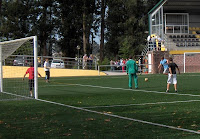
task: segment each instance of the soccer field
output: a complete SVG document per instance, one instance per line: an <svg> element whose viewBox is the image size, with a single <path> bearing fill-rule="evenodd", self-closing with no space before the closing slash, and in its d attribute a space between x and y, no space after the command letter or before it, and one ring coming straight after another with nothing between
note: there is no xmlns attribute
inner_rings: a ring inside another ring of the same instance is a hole
<svg viewBox="0 0 200 139"><path fill-rule="evenodd" d="M10 101L0 101L0 138L85 138L157 138L200 138L200 111L199 107L200 103L200 74L182 74L178 75L178 92L176 94L172 85L169 93L165 93L167 76L165 75L157 74L155 75L138 75L139 85L139 89L128 89L128 76L106 76L84 77L67 77L51 78L50 83L45 83L44 79L39 79L39 99L37 100L32 99L28 100ZM149 78L148 82L144 82L145 78Z"/></svg>

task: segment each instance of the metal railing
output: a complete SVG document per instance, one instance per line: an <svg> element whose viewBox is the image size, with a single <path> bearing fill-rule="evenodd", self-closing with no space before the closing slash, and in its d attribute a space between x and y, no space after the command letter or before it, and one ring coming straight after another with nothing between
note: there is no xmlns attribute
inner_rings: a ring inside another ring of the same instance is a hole
<svg viewBox="0 0 200 139"><path fill-rule="evenodd" d="M85 62L85 67L83 68L83 59L81 58L77 58L63 57L59 57L43 56L38 56L38 67L43 67L45 59L48 58L49 60L50 65L53 59L59 59L63 61L66 69L89 69L97 70L97 61L98 60L94 59L91 61L89 61ZM33 56L27 55L12 55L8 57L8 58L3 61L3 65L16 66L29 66L32 61L33 63Z"/></svg>

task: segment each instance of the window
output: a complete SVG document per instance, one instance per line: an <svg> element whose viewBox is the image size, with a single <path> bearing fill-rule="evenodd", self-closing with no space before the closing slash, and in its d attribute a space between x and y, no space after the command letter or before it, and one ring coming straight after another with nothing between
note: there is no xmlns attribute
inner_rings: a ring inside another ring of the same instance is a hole
<svg viewBox="0 0 200 139"><path fill-rule="evenodd" d="M165 16L165 33L168 34L188 34L189 30L188 31L189 25L189 14L187 13L166 13Z"/></svg>

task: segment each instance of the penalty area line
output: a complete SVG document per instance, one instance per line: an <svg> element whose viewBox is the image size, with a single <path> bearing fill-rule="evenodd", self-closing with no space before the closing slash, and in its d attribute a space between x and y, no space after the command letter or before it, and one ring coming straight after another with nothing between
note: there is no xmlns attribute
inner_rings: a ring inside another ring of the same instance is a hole
<svg viewBox="0 0 200 139"><path fill-rule="evenodd" d="M65 83L67 84L52 85L51 85L48 87L53 86L51 87L56 86L67 86L65 85L71 86L69 85L74 86L80 86L84 87L99 88L103 89L118 90L128 91L139 92L152 93L163 94L172 95L185 96L200 97L200 95L185 94L175 93L170 93L155 91L144 90L138 89L130 89L120 88L106 87L102 86L88 85L79 84L75 84Z"/></svg>
<svg viewBox="0 0 200 139"><path fill-rule="evenodd" d="M48 103L62 106L75 109L84 111L94 113L103 115L112 117L121 119L126 120L133 121L145 124L156 126L167 128L177 130L191 133L200 134L200 132L188 129L175 127L173 126L166 125L157 123L150 122L142 120L135 119L121 116L112 114L105 113L96 111L83 108L79 107L77 107L69 105L64 104L51 101L44 100L40 99L36 99L37 101L44 102Z"/></svg>
<svg viewBox="0 0 200 139"><path fill-rule="evenodd" d="M84 108L102 108L117 107L121 107L136 106L140 106L151 105L166 104L170 104L183 103L198 102L200 102L200 100L188 100L186 101L177 101L167 102L163 102L149 103L134 104L130 104L118 105L111 105L99 106L95 106L81 107Z"/></svg>

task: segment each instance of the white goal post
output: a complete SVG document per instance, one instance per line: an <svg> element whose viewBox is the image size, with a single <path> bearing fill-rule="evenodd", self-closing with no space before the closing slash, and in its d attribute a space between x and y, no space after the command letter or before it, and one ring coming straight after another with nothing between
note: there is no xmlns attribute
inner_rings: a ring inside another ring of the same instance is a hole
<svg viewBox="0 0 200 139"><path fill-rule="evenodd" d="M30 36L32 37L28 37L14 40L8 41L0 42L0 91L2 95L2 93L13 94L11 93L16 92L18 91L8 92L4 87L4 67L12 67L10 68L11 70L18 66L12 64L11 62L14 60L9 60L11 61L9 66L5 65L5 63L6 59L10 57L15 51L27 42L30 41L32 42L28 44L32 47L31 50L32 63L34 64L34 95L35 99L38 99L38 72L37 51L37 36ZM20 77L15 77L18 78L18 82L22 80L19 79L22 79L21 74ZM17 96L19 94L15 93L13 95ZM23 67L25 70L25 68L27 69L29 67ZM24 54L22 52L21 55L23 55ZM27 54L25 53L24 53L25 56ZM14 72L18 72L20 71L16 71ZM13 87L11 83L10 86L12 86ZM11 88L10 90L12 91ZM27 66L29 66L28 64ZM24 74L24 71L23 72Z"/></svg>
<svg viewBox="0 0 200 139"><path fill-rule="evenodd" d="M200 62L199 64L200 56L200 52L185 52L184 55L184 59L183 64L184 68L183 66L184 73L191 72L200 72Z"/></svg>

